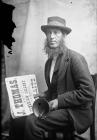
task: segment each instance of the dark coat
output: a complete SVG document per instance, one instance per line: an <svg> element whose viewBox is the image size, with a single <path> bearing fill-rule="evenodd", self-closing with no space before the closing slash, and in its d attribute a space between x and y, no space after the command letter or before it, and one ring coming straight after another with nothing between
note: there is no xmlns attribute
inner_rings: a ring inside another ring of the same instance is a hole
<svg viewBox="0 0 97 140"><path fill-rule="evenodd" d="M60 54L57 59L55 66L53 75L51 83L50 82L49 73L50 75L50 70L52 59L48 59L45 66L45 77L48 88L48 91L46 92L47 96L47 99L50 100L57 98L58 98L58 107L59 109L63 108L65 109L66 108L71 116L74 122L75 130L79 133L83 133L91 124L93 120L92 112L91 107L92 101L94 97L95 93L94 84L88 68L88 66L86 62L84 57L78 53L67 48L66 47L64 53Z"/></svg>

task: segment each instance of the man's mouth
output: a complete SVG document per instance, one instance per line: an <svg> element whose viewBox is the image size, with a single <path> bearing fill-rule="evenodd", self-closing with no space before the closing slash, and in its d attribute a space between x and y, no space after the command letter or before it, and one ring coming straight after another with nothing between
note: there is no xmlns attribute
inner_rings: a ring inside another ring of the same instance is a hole
<svg viewBox="0 0 97 140"><path fill-rule="evenodd" d="M51 41L50 44L55 44L57 42L55 41Z"/></svg>

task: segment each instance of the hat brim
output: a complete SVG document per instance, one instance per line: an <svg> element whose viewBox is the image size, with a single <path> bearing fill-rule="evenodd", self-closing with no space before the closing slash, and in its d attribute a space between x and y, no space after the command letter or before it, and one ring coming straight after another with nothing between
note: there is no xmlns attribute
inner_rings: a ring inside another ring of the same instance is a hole
<svg viewBox="0 0 97 140"><path fill-rule="evenodd" d="M51 25L43 25L42 24L41 29L45 34L47 33L47 29L53 28L57 28L61 30L63 32L67 34L68 34L72 31L71 28L67 27L57 26L53 25L55 26Z"/></svg>

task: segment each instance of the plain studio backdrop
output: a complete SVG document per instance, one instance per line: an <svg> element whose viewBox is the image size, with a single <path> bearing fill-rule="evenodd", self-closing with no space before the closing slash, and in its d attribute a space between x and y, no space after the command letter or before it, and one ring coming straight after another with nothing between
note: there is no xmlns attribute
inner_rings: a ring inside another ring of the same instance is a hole
<svg viewBox="0 0 97 140"><path fill-rule="evenodd" d="M45 35L41 30L41 25L46 24L47 24L47 17L52 16L60 16L66 19L67 25L69 27L72 29L72 32L67 36L66 41L67 46L72 49L84 55L88 63L91 74L92 74L96 73L97 63L96 65L97 60L96 35L97 35L96 30L97 26L96 25L97 21L96 20L96 1L94 0L93 1L89 0L57 0L41 0L43 1L37 0L9 0L15 7L14 11L13 12L13 20L16 25L16 28L14 29L13 36L15 39L15 44L14 42L12 47L13 51L13 54L9 54L7 53L7 49L5 50L6 54L6 68L7 76L14 76L18 75L31 74L35 73L36 74L39 90L40 92L46 89L46 86L44 78L44 67L47 57L44 52L44 45Z"/></svg>
<svg viewBox="0 0 97 140"><path fill-rule="evenodd" d="M2 0L5 2L11 4L15 6L15 9L13 10L12 19L16 26L16 27L13 32L12 36L14 37L15 41L12 45L13 54L9 54L8 51L9 51L7 47L5 47L5 53L6 71L6 75L7 77L19 75L32 74L34 73L36 75L38 87L40 92L44 91L46 89L46 85L44 77L44 68L47 57L45 54L44 49L44 45L45 35L41 30L41 25L46 24L47 24L47 17L52 16L60 16L66 19L67 25L69 27L72 29L72 32L67 36L66 41L68 48L72 49L82 54L86 58L89 68L91 74L93 74L97 73L97 38L96 40L97 32L97 15L96 11L97 7L97 3L96 0Z"/></svg>

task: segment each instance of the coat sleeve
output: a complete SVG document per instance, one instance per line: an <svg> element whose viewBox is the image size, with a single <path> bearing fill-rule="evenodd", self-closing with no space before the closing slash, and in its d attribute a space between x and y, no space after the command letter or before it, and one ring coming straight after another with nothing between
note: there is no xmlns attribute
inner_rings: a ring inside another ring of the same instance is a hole
<svg viewBox="0 0 97 140"><path fill-rule="evenodd" d="M95 90L93 81L89 71L87 63L84 57L80 55L73 55L71 59L71 70L73 79L76 89L71 91L68 91L60 95L58 95L58 108L69 108L81 106L89 104L91 102L95 95Z"/></svg>

